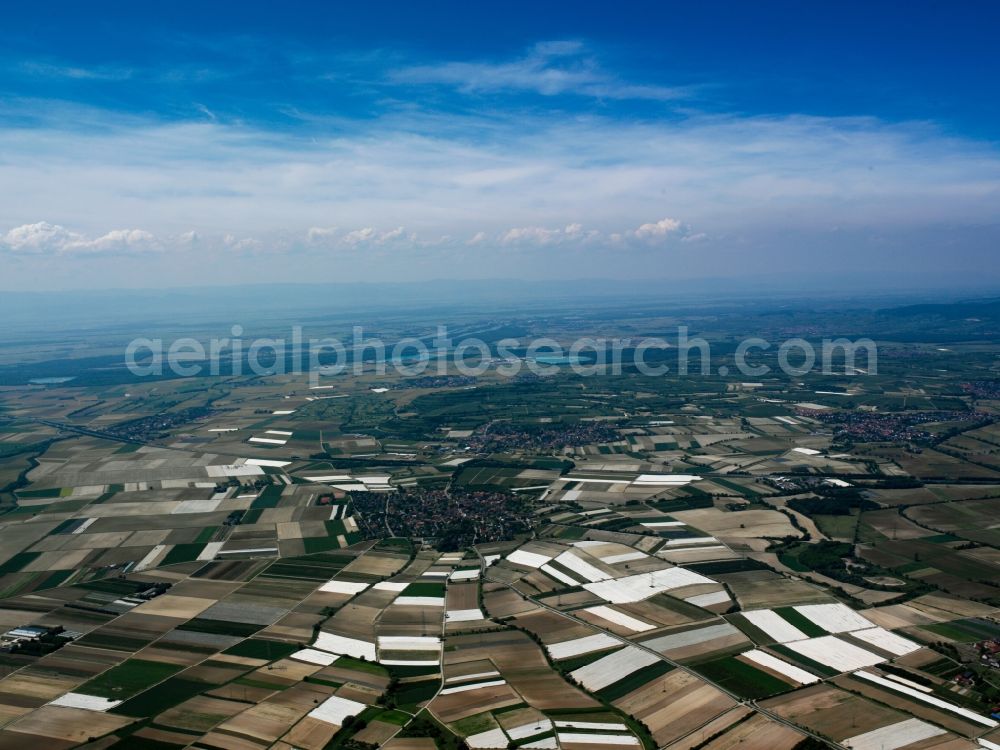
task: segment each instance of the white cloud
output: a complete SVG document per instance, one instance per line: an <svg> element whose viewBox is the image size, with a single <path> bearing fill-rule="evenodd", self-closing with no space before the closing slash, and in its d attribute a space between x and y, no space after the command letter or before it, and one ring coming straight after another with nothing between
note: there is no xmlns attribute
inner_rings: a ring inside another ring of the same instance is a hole
<svg viewBox="0 0 1000 750"><path fill-rule="evenodd" d="M679 220L667 218L653 223L645 223L635 230L614 231L608 234L596 229L585 229L581 223L575 222L564 227L551 229L537 226L511 228L501 234L500 241L502 245L528 246L550 246L599 247L605 245L619 245L628 241L641 240L645 244L657 244L671 234L684 231L684 225ZM486 237L485 233L481 232L477 234Z"/></svg>
<svg viewBox="0 0 1000 750"><path fill-rule="evenodd" d="M22 253L43 253L55 251L69 243L77 241L82 238L59 225L53 225L46 222L37 223L24 225L14 228L7 232L3 239L3 244L12 251Z"/></svg>
<svg viewBox="0 0 1000 750"><path fill-rule="evenodd" d="M512 274L509 258L488 252L495 247L547 250L523 255L513 272L526 278L542 270L592 276L640 272L617 251L678 247L670 274L708 275L722 263L731 275L756 271L765 259L805 265L844 252L838 263L898 263L898 257L921 256L931 268L935 243L953 253L985 256L997 237L996 197L1000 192L1000 151L992 144L949 136L925 123L887 123L868 118L693 116L657 122L590 117L560 118L523 112L482 115L407 113L379 118L353 130L349 125L311 139L224 122L164 123L98 112L52 110L52 120L33 128L0 125L0 249L6 254L92 254L90 275L67 275L66 284L132 283L116 257L158 247L181 283L197 270L245 275L240 279L373 277L403 279ZM350 264L330 264L328 255L361 247L401 251L390 265L373 253L356 253ZM232 270L232 249L256 252L255 261ZM300 253L301 264L266 259L288 252ZM148 235L119 230L123 217ZM647 259L641 273L668 274ZM684 243L703 242L702 253L683 252ZM37 266L24 263L25 278Z"/></svg>
<svg viewBox="0 0 1000 750"><path fill-rule="evenodd" d="M4 235L0 244L12 252L26 254L67 254L133 252L159 249L160 245L156 239L150 232L136 229L115 229L95 238L88 238L82 234L71 231L60 225L42 222L14 227Z"/></svg>
<svg viewBox="0 0 1000 750"><path fill-rule="evenodd" d="M638 123L589 118L553 121L529 117L493 118L486 130L476 118L449 117L444 124L435 119L377 122L363 131L311 142L224 124L105 123L85 131L63 130L60 124L34 130L1 129L0 222L11 227L48 215L65 227L111 226L125 214L161 238L170 235L175 217L184 215L201 235L231 231L256 237L335 224L374 229L381 224L409 227L423 235L490 236L513 227L558 227L580 222L608 232L639 226L662 213L664 204L699 231L717 233L760 226L805 227L912 226L914 222L987 223L995 221L995 197L1000 187L1000 157L990 145L944 137L927 126L832 118L691 118L680 122ZM363 229L351 233L348 243L370 239ZM503 175L495 179L469 178L473 175Z"/></svg>
<svg viewBox="0 0 1000 750"><path fill-rule="evenodd" d="M379 231L371 227L366 227L349 232L343 237L342 242L345 246L353 247L361 245L383 245L404 238L405 232L404 228L401 226L394 229L386 231ZM416 240L415 235L408 238L412 241Z"/></svg>
<svg viewBox="0 0 1000 750"><path fill-rule="evenodd" d="M512 228L503 234L501 240L502 244L508 245L519 244L528 244L545 245L557 242L563 237L560 229L548 229L541 227L532 226L524 227Z"/></svg>
<svg viewBox="0 0 1000 750"><path fill-rule="evenodd" d="M524 55L513 60L497 62L449 62L408 67L393 72L390 77L396 83L417 84L433 84L450 86L466 93L480 93L528 91L547 96L569 94L608 99L644 99L664 101L680 99L690 95L686 88L630 84L603 70L595 60L588 56L584 45L577 41L550 41L537 44Z"/></svg>
<svg viewBox="0 0 1000 750"><path fill-rule="evenodd" d="M27 61L20 65L20 69L33 76L52 78L64 78L76 80L121 81L130 79L133 73L132 69L103 66L88 68L76 66L54 64L40 61Z"/></svg>
<svg viewBox="0 0 1000 750"><path fill-rule="evenodd" d="M108 254L170 249L180 253L197 247L199 253L210 253L218 250L254 253L265 250L279 254L292 251L349 250L360 247L382 247L391 246L416 250L432 248L457 248L492 244L520 248L560 247L599 248L609 244L639 240L648 245L685 227L678 219L663 219L658 222L642 224L637 230L627 229L607 234L599 230L586 228L578 221L559 228L536 226L515 227L497 231L479 230L464 242L449 235L423 237L400 226L390 230L378 230L372 227L363 227L340 234L339 229L312 227L305 231L306 245L301 244L302 233L278 232L265 240L230 232L208 234L194 229L161 239L144 230L113 230L92 239L59 225L43 222L15 227L0 237L0 248L19 254Z"/></svg>
<svg viewBox="0 0 1000 750"><path fill-rule="evenodd" d="M662 238L671 233L681 230L681 222L675 219L665 218L654 223L647 223L643 224L635 230L635 236L641 239Z"/></svg>
<svg viewBox="0 0 1000 750"><path fill-rule="evenodd" d="M117 251L138 249L142 250L154 248L157 244L155 238L150 232L136 229L120 229L111 231L91 241L86 241L78 244L75 248L99 252Z"/></svg>
<svg viewBox="0 0 1000 750"><path fill-rule="evenodd" d="M364 228L352 231L346 234L343 240L344 244L352 246L369 242L376 238L377 234L375 229L371 227Z"/></svg>
<svg viewBox="0 0 1000 750"><path fill-rule="evenodd" d="M232 233L227 233L222 240L224 246L230 250L238 252L253 252L263 249L264 243L257 239L252 237L239 237Z"/></svg>
<svg viewBox="0 0 1000 750"><path fill-rule="evenodd" d="M602 233L595 229L585 230L581 223L575 222L569 224L562 228L548 228L536 226L518 227L509 229L501 234L500 242L505 245L557 246L570 244L578 246L598 241L602 238Z"/></svg>
<svg viewBox="0 0 1000 750"><path fill-rule="evenodd" d="M311 244L316 244L328 241L334 237L339 230L335 227L310 227L307 232L307 241Z"/></svg>

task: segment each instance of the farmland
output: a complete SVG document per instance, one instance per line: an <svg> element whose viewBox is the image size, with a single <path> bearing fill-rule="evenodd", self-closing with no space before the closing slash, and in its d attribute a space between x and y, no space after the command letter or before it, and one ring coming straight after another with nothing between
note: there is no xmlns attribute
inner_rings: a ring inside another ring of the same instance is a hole
<svg viewBox="0 0 1000 750"><path fill-rule="evenodd" d="M0 745L71 747L94 739L102 747L428 747L497 747L788 748L963 748L994 731L1000 684L991 644L1000 643L1000 559L996 526L1000 471L993 460L995 403L974 400L959 382L983 383L991 360L980 352L934 354L921 348L932 363L948 359L948 376L893 361L872 378L770 375L757 384L720 376L652 378L633 372L583 377L556 362L545 377L412 377L366 367L315 386L304 374L222 375L112 384L84 371L76 382L12 384L0 391L0 611L6 647L0 657ZM546 320L544 331L562 341L598 329L642 330L670 319L652 314L591 319L576 312ZM703 332L721 342L741 324L720 314ZM386 320L386 336L405 327Z"/></svg>

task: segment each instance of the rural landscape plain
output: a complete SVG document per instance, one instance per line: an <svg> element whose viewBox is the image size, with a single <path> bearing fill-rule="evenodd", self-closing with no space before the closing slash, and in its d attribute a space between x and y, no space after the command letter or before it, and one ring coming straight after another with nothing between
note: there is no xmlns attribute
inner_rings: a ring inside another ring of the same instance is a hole
<svg viewBox="0 0 1000 750"><path fill-rule="evenodd" d="M1000 750L1000 165L993 5L855 3L488 5L186 4L11 7L0 60L0 750L505 750Z"/></svg>

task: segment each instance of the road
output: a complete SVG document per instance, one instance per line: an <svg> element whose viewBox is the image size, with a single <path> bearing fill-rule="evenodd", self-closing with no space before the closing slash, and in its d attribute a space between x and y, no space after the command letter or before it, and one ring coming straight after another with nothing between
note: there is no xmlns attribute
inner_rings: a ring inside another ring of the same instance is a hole
<svg viewBox="0 0 1000 750"><path fill-rule="evenodd" d="M147 445L144 442L132 439L122 437L100 431L92 430L84 427L42 419L35 418L26 421L32 421L64 431L72 432L83 435L100 438L106 440L130 444Z"/></svg>

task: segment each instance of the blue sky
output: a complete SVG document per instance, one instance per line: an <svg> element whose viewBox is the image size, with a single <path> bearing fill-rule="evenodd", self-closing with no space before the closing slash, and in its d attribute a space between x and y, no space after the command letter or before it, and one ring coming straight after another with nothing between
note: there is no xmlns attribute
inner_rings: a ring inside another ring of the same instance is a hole
<svg viewBox="0 0 1000 750"><path fill-rule="evenodd" d="M437 278L573 278L826 277L862 273L885 284L1000 283L996 252L1000 231L1000 104L995 36L1000 7L993 3L833 3L351 3L135 3L7 7L0 35L0 258L5 288L56 288L293 281L415 280Z"/></svg>

